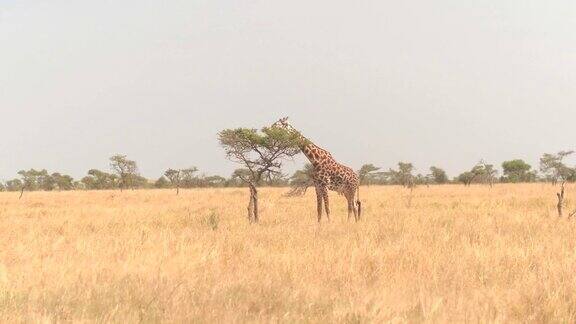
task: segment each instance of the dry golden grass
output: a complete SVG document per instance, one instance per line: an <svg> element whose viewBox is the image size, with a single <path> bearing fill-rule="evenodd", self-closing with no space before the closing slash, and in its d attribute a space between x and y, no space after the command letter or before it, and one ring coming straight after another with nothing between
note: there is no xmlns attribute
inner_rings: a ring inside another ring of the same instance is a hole
<svg viewBox="0 0 576 324"><path fill-rule="evenodd" d="M409 190L397 187L362 187L361 197L364 203L364 220L359 223L347 222L345 200L332 195L333 218L331 223L316 224L314 192L310 192L303 198L282 198L283 189L262 189L261 194L261 224L249 225L246 219L247 190L243 189L184 190L178 197L171 191L27 193L18 201L18 194L0 193L0 322L72 321L157 322L412 322L576 322L576 220L558 219L555 213L555 188L548 184L484 186L441 186L416 188L409 205ZM576 197L575 187L568 187L567 195Z"/></svg>

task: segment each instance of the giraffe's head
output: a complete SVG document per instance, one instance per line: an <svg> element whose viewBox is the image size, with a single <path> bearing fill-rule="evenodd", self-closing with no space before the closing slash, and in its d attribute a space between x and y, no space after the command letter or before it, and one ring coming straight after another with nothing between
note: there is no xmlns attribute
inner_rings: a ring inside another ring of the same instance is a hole
<svg viewBox="0 0 576 324"><path fill-rule="evenodd" d="M284 117L273 123L271 127L274 128L282 128L288 130L293 130L293 127L289 124L288 119L288 117Z"/></svg>
<svg viewBox="0 0 576 324"><path fill-rule="evenodd" d="M297 136L299 142L298 143L301 147L305 146L311 143L308 139L307 139L297 130L288 122L288 117L284 117L272 124L270 128L279 128L285 130L294 135Z"/></svg>

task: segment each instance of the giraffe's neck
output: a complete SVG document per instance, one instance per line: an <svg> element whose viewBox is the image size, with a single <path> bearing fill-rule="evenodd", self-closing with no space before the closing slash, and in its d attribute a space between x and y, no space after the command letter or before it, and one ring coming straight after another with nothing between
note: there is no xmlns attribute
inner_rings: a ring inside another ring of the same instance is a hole
<svg viewBox="0 0 576 324"><path fill-rule="evenodd" d="M303 153L314 167L317 167L320 163L324 157L320 156L321 155L317 153L319 152L319 147L312 143L309 144L301 148L302 153Z"/></svg>
<svg viewBox="0 0 576 324"><path fill-rule="evenodd" d="M307 158L313 166L318 166L321 161L326 158L331 156L328 152L316 145L300 133L300 132L293 130L298 134L299 140L299 147L301 151Z"/></svg>

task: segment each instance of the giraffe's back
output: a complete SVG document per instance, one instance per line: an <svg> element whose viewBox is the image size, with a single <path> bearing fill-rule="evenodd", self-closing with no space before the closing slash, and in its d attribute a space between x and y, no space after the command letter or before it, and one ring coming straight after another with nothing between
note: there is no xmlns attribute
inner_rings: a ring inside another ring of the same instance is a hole
<svg viewBox="0 0 576 324"><path fill-rule="evenodd" d="M320 165L316 168L317 178L331 190L343 194L347 194L355 192L359 184L358 176L352 169L337 162L332 160Z"/></svg>

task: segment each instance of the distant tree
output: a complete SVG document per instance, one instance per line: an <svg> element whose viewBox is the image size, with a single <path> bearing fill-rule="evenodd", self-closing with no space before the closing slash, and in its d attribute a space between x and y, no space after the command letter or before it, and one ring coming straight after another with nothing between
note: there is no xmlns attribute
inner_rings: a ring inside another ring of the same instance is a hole
<svg viewBox="0 0 576 324"><path fill-rule="evenodd" d="M165 171L164 176L169 180L172 187L176 189L176 193L178 196L179 192L180 186L182 179L182 174L181 170L177 169L169 169Z"/></svg>
<svg viewBox="0 0 576 324"><path fill-rule="evenodd" d="M6 191L6 185L5 187L4 183L0 182L0 192L2 192Z"/></svg>
<svg viewBox="0 0 576 324"><path fill-rule="evenodd" d="M306 163L303 168L303 169L295 171L295 172L289 179L289 185L291 186L291 190L285 195L289 196L299 196L304 195L309 187L314 186L313 176L314 170L312 164Z"/></svg>
<svg viewBox="0 0 576 324"><path fill-rule="evenodd" d="M397 181L397 175L395 170L389 169L389 171L383 171L373 172L369 174L368 181L371 184L387 185L394 184L398 184Z"/></svg>
<svg viewBox="0 0 576 324"><path fill-rule="evenodd" d="M21 199L25 190L29 190L30 191L35 190L36 184L35 176L30 175L30 171L29 171L22 170L17 173L21 176L21 180L20 193L19 199Z"/></svg>
<svg viewBox="0 0 576 324"><path fill-rule="evenodd" d="M178 170L180 171L181 181L181 186L186 188L190 188L195 187L198 185L198 178L194 174L198 172L198 168L194 167Z"/></svg>
<svg viewBox="0 0 576 324"><path fill-rule="evenodd" d="M276 173L267 173L265 177L266 178L263 178L260 184L263 185L273 187L280 187L285 186L289 183L289 179L287 179L286 175L280 172Z"/></svg>
<svg viewBox="0 0 576 324"><path fill-rule="evenodd" d="M226 180L224 177L216 175L212 175L214 176L208 176L203 178L203 182L207 185L205 186L214 187L222 187L225 185L226 181Z"/></svg>
<svg viewBox="0 0 576 324"><path fill-rule="evenodd" d="M154 187L160 189L169 188L171 187L171 183L165 176L161 176L154 184Z"/></svg>
<svg viewBox="0 0 576 324"><path fill-rule="evenodd" d="M20 189L20 198L22 197L25 190L31 191L40 190L53 190L52 181L47 171L45 170L39 170L32 169L28 170L22 170L17 173L20 175L22 185Z"/></svg>
<svg viewBox="0 0 576 324"><path fill-rule="evenodd" d="M239 168L235 170L234 170L230 178L230 182L231 186L240 187L244 186L245 188L247 184L248 183L241 179L249 178L251 175L249 170L245 168Z"/></svg>
<svg viewBox="0 0 576 324"><path fill-rule="evenodd" d="M118 177L115 175L95 169L88 170L88 176L84 177L81 181L88 190L100 190L117 188L118 184Z"/></svg>
<svg viewBox="0 0 576 324"><path fill-rule="evenodd" d="M98 188L95 177L91 176L84 176L80 181L85 190L98 190L102 188Z"/></svg>
<svg viewBox="0 0 576 324"><path fill-rule="evenodd" d="M55 180L46 170L42 170L42 172L39 178L39 181L40 189L46 191L51 191L58 188Z"/></svg>
<svg viewBox="0 0 576 324"><path fill-rule="evenodd" d="M474 179L475 176L474 173L470 172L471 171L467 171L462 173L456 178L456 181L463 183L466 186L470 186L470 185Z"/></svg>
<svg viewBox="0 0 576 324"><path fill-rule="evenodd" d="M414 185L427 185L427 186L431 183L431 179L429 176L418 173L413 179Z"/></svg>
<svg viewBox="0 0 576 324"><path fill-rule="evenodd" d="M540 159L540 168L541 172L545 175L546 179L554 184L556 184L559 180L563 182L566 181L574 181L576 178L576 170L567 166L563 162L564 158L573 154L575 151L562 151L556 154L544 154Z"/></svg>
<svg viewBox="0 0 576 324"><path fill-rule="evenodd" d="M407 187L412 187L414 184L414 177L412 173L414 169L414 167L412 163L408 163L400 162L398 164L399 170L399 174L400 184Z"/></svg>
<svg viewBox="0 0 576 324"><path fill-rule="evenodd" d="M6 180L5 186L6 190L11 192L20 191L21 191L24 185L22 181L19 179L15 179L7 181Z"/></svg>
<svg viewBox="0 0 576 324"><path fill-rule="evenodd" d="M272 174L276 174L280 173L281 164L281 159L292 157L300 152L298 145L300 140L293 134L283 129L277 128L264 128L261 133L255 129L240 128L236 129L228 129L221 131L218 135L220 144L224 148L226 155L230 160L240 164L248 171L239 172L236 176L246 183L247 183L250 189L250 201L248 207L248 215L249 221L258 222L258 193L257 186L264 179Z"/></svg>
<svg viewBox="0 0 576 324"><path fill-rule="evenodd" d="M477 164L469 171L463 173L458 176L456 180L462 183L467 186L474 182L479 183L488 183L491 187L497 179L498 172L492 164L488 164L482 160Z"/></svg>
<svg viewBox="0 0 576 324"><path fill-rule="evenodd" d="M422 178L422 180L419 180L424 184L427 186L428 186L431 184L439 184L437 183L436 183L432 174L420 175L420 174L416 177L421 176Z"/></svg>
<svg viewBox="0 0 576 324"><path fill-rule="evenodd" d="M494 167L492 164L488 164L481 160L480 164L482 167L482 171L480 174L480 178L484 181L482 182L487 183L488 183L491 187L496 180L497 180L497 176L498 172Z"/></svg>
<svg viewBox="0 0 576 324"><path fill-rule="evenodd" d="M375 172L381 169L380 168L375 166L372 164L364 164L360 169L358 172L360 184L370 185L372 182L374 178L374 172Z"/></svg>
<svg viewBox="0 0 576 324"><path fill-rule="evenodd" d="M514 160L506 161L502 163L503 172L502 181L505 182L515 183L522 182L532 182L536 180L536 174L530 171L532 167L524 161L520 159L516 159Z"/></svg>
<svg viewBox="0 0 576 324"><path fill-rule="evenodd" d="M75 181L73 182L73 186L74 190L85 190L87 189L85 184L80 180L79 181Z"/></svg>
<svg viewBox="0 0 576 324"><path fill-rule="evenodd" d="M66 190L64 191L73 190L74 188L74 180L71 176L67 175L64 175L57 172L53 173L52 173L51 177L53 184L57 190Z"/></svg>
<svg viewBox="0 0 576 324"><path fill-rule="evenodd" d="M137 166L136 162L128 159L125 155L121 155L117 154L110 158L110 165L111 169L115 172L121 182L119 183L121 191L125 188L129 187L133 189L136 181L139 175Z"/></svg>
<svg viewBox="0 0 576 324"><path fill-rule="evenodd" d="M415 185L415 177L413 174L414 167L412 163L398 162L398 170L390 169L384 174L389 180L389 182L393 184L400 185L411 188Z"/></svg>
<svg viewBox="0 0 576 324"><path fill-rule="evenodd" d="M447 175L445 171L442 169L438 167L433 166L431 167L430 168L430 172L431 172L428 178L432 180L434 183L439 184L444 184L448 182L449 180Z"/></svg>
<svg viewBox="0 0 576 324"><path fill-rule="evenodd" d="M153 183L150 183L148 179L138 174L134 175L130 178L130 186L132 189L137 188L149 188L153 187Z"/></svg>
<svg viewBox="0 0 576 324"><path fill-rule="evenodd" d="M469 171L473 174L472 180L481 183L487 183L492 186L498 171L494 169L493 165L487 164L482 160Z"/></svg>

